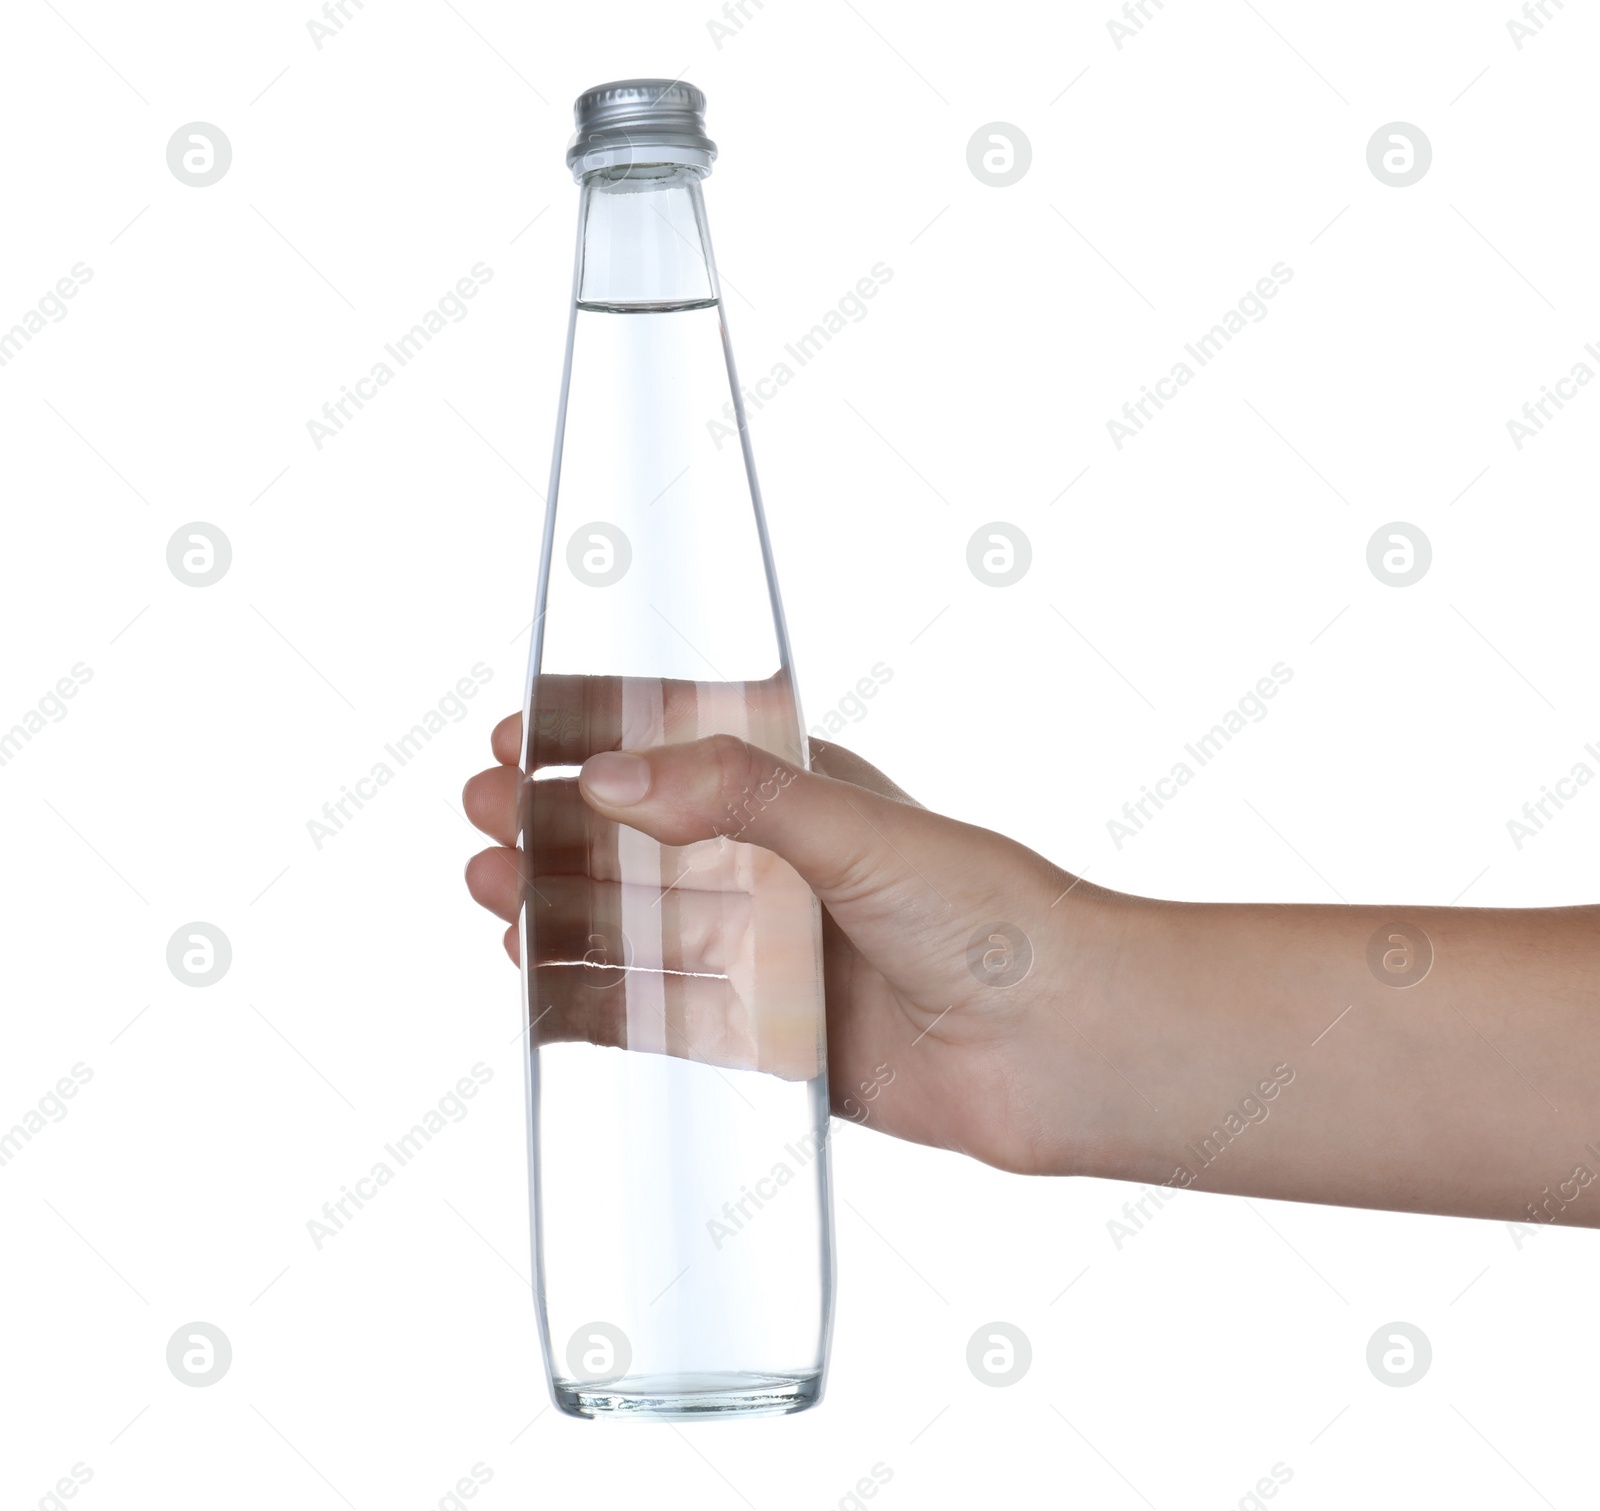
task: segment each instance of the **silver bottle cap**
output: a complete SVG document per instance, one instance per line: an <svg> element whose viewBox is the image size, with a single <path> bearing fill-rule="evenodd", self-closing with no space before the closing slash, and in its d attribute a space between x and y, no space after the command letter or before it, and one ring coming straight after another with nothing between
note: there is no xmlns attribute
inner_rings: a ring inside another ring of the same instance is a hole
<svg viewBox="0 0 1600 1511"><path fill-rule="evenodd" d="M565 157L577 180L596 168L664 163L693 167L708 175L718 148L705 132L705 93L687 82L662 79L633 79L596 86L580 95L573 106L576 128Z"/></svg>

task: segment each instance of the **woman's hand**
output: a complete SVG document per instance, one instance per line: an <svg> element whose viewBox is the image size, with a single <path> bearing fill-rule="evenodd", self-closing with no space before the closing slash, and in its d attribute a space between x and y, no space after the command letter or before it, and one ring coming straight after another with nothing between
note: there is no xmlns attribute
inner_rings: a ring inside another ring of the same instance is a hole
<svg viewBox="0 0 1600 1511"><path fill-rule="evenodd" d="M834 1112L897 1136L961 1151L1012 1171L1061 1172L1072 1166L1071 1097L1100 1078L1092 1050L1072 1027L1072 1016L1090 992L1085 978L1113 930L1113 896L1083 885L1016 842L922 808L867 762L838 746L812 741L810 772L730 735L589 756L567 799L675 848L731 834L786 861L823 903L828 1059ZM517 960L526 857L514 847L528 786L518 769L522 718L516 714L498 724L491 740L499 765L472 778L463 795L468 817L499 843L469 862L466 881L475 900L508 921L504 947ZM696 1051L720 1044L714 997L689 1019ZM562 889L535 855L533 908L563 907ZM579 1031L598 1042L622 1042L622 1024L588 1010ZM550 848L573 851L571 819L545 823ZM567 872L585 863L582 854L569 853L558 862ZM572 995L586 1009L598 995L582 985ZM560 940L563 930L539 925L536 935ZM697 963L675 962L695 983ZM588 923L579 918L568 931L581 936Z"/></svg>
<svg viewBox="0 0 1600 1511"><path fill-rule="evenodd" d="M737 912L760 863L786 863L822 902L829 1070L835 1113L897 1136L962 1152L1013 1172L1096 1175L1266 1197L1600 1227L1600 910L1199 904L1144 900L1089 887L1008 838L925 810L862 759L814 741L811 772L792 757L724 734L698 740L685 711L730 698L750 708L747 732L765 731L769 684L662 684L643 727L618 714L628 700L599 679L567 679L584 716L537 731L530 765L579 767L578 777L524 783L519 770L520 718L505 719L493 734L498 766L466 784L467 814L499 843L468 863L471 894L506 920L516 919L529 861L540 963L540 1000L557 1006L562 973L586 974L573 953L607 894L617 849L593 842L597 829L659 851L664 886L707 891L673 918L683 958L645 964L676 975L679 1042L642 1043L660 1023L606 1012L607 993L575 985L539 1035L642 1047L797 1077L814 1075L814 1032L764 1045L739 994L732 936L758 937ZM515 848L519 798L533 788L531 855ZM1426 970L1392 977L1388 964L1397 940ZM711 865L690 875L682 857L710 852ZM675 850L735 833L745 843Z"/></svg>

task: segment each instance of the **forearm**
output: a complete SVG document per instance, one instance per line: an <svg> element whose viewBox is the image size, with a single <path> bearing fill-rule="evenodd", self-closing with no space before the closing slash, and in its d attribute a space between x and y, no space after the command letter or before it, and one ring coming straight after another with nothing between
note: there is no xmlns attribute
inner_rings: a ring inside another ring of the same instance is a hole
<svg viewBox="0 0 1600 1511"><path fill-rule="evenodd" d="M1268 1197L1517 1220L1600 1225L1600 909L1506 910L1177 904L1113 898L1102 905L1100 978L1074 1022L1098 1053L1100 1126L1082 1139L1081 1173ZM1432 964L1413 986L1390 985L1416 969L1431 947ZM1369 943L1388 924L1408 939L1390 943L1387 928L1369 966Z"/></svg>

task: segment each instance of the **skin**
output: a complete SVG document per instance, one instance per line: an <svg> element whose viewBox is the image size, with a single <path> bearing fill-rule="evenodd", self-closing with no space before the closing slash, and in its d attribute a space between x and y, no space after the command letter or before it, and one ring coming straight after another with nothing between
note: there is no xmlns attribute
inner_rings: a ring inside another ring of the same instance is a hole
<svg viewBox="0 0 1600 1511"><path fill-rule="evenodd" d="M1103 1177L1273 1198L1520 1221L1600 1226L1600 908L1510 909L1178 904L1095 888L1009 838L924 809L863 759L828 742L810 742L810 768L728 734L628 750L620 726L557 759L583 766L578 780L549 788L571 811L556 826L614 820L674 848L738 833L716 856L757 847L791 866L822 904L828 1069L835 1113L900 1138L961 1152L1009 1172ZM594 884L580 846L515 842L528 813L520 715L510 716L492 732L495 765L466 783L465 812L496 844L467 863L467 888L479 903L508 922L504 948L520 962L517 917L530 879L538 893L535 937L571 963ZM810 1074L790 1043L762 1049L718 1028L728 1019L727 984L716 973L740 914L722 905L739 886L713 870L683 880L717 896L716 925L682 947L705 956L666 964L693 973L673 1011L693 1041L646 1047L795 1076ZM624 1043L626 1020L595 1002L603 991L562 991L540 1036ZM1368 960L1372 938L1402 969L1427 940L1433 963L1421 980L1404 988ZM992 927L1001 921L1027 936L1032 964L1013 985L982 980L984 955L1003 968L1026 957ZM584 966L538 961L540 987ZM581 873L565 891L553 872Z"/></svg>

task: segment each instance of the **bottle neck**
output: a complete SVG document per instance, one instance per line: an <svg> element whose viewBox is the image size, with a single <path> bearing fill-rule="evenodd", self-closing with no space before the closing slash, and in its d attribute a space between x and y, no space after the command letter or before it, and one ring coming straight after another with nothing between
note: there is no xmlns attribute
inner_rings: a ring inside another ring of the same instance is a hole
<svg viewBox="0 0 1600 1511"><path fill-rule="evenodd" d="M716 302L718 291L700 186L700 171L681 165L635 165L594 170L583 177L575 299L580 307L610 310L673 309L701 307Z"/></svg>

